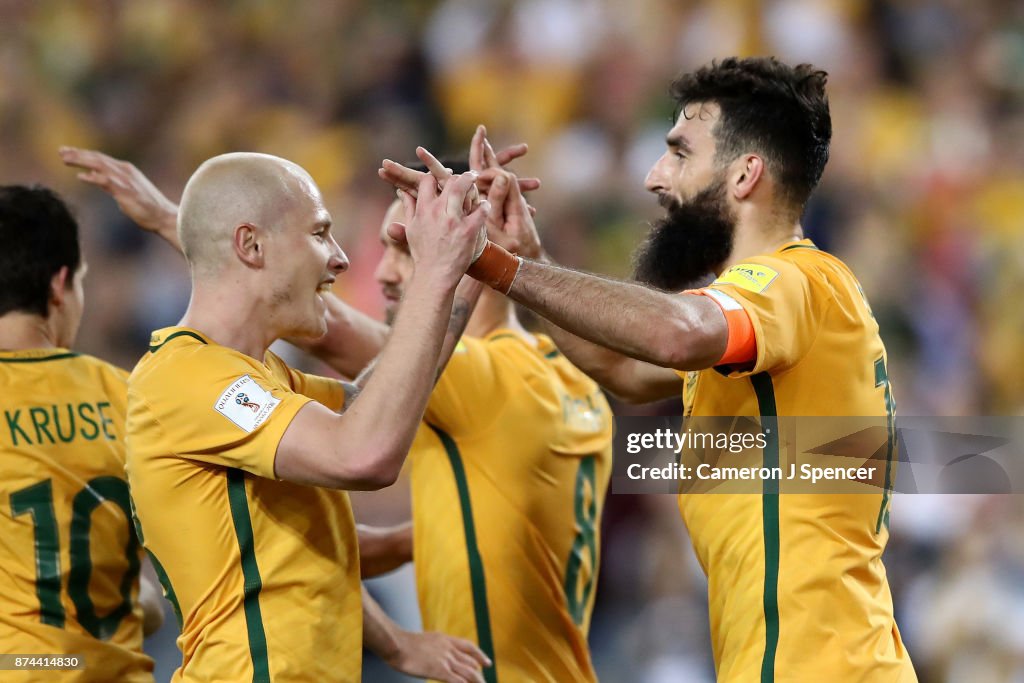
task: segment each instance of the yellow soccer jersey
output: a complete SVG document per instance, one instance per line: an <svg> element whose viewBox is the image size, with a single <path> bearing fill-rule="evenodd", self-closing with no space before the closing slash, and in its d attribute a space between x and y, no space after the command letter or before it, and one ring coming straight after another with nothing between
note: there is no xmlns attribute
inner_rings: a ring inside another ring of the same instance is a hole
<svg viewBox="0 0 1024 683"><path fill-rule="evenodd" d="M889 483L896 474L891 469L873 493L856 495L785 493L785 482L769 479L759 483L762 494L681 494L679 504L697 555L708 576L711 630L718 680L723 683L849 681L908 683L917 680L893 617L893 604L881 558L888 536ZM891 429L894 404L887 376L885 350L857 279L840 260L804 240L785 245L770 255L754 257L725 271L708 289L724 306L739 305L748 313L755 332L758 356L752 369L722 368L688 374L684 396L685 412L694 416L760 416L762 428L778 427L776 416L876 416ZM778 464L780 436L769 436L762 455L765 467ZM883 460L883 469L895 466Z"/></svg>
<svg viewBox="0 0 1024 683"><path fill-rule="evenodd" d="M337 411L343 405L344 392L339 382L295 372L269 351L263 363L207 339L198 331L178 327L155 331L149 350L130 376L128 396L128 474L143 544L154 559L168 597L177 607L182 628L178 642L184 660L173 681L360 681L362 641L362 605L355 526L346 492L282 482L274 478L274 460L278 444L297 410L313 399Z"/></svg>
<svg viewBox="0 0 1024 683"><path fill-rule="evenodd" d="M600 517L610 475L612 422L609 406L595 383L570 364L546 337L539 337L537 348L512 331L500 330L483 339L463 339L430 398L425 418L433 435L420 435L411 454L415 566L424 627L473 640L496 662L484 675L490 683L596 681L586 641L598 571Z"/></svg>
<svg viewBox="0 0 1024 683"><path fill-rule="evenodd" d="M141 609L137 603L141 550L131 524L128 486L125 473L125 407L127 373L95 358L61 349L42 349L0 353L0 385L4 386L3 424L0 428L0 587L0 654L81 655L86 668L76 671L2 672L3 681L152 681L153 662L142 653Z"/></svg>

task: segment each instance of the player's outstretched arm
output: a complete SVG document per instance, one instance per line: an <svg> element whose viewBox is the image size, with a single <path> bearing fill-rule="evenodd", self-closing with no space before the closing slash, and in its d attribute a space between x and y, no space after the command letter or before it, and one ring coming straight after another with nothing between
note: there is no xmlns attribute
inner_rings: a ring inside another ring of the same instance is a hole
<svg viewBox="0 0 1024 683"><path fill-rule="evenodd" d="M181 252L176 229L178 206L164 195L139 169L129 162L116 159L98 151L65 146L59 149L59 155L65 164L82 170L77 177L84 182L94 185L108 193L116 202L123 213L145 230L156 233Z"/></svg>
<svg viewBox="0 0 1024 683"><path fill-rule="evenodd" d="M643 403L679 395L682 381L674 371L592 343L549 322L548 330L557 345L568 358L607 390L624 400L635 403ZM502 167L500 156L492 151L481 125L474 136L471 148L471 160L483 168L482 177L487 177L491 207L487 220L488 236L505 249L537 259L546 259L532 218L533 212L520 191L524 183ZM379 172L381 177L401 188L422 180L422 173L391 162L386 162ZM418 152L422 158L429 157L429 152Z"/></svg>
<svg viewBox="0 0 1024 683"><path fill-rule="evenodd" d="M370 578L390 572L413 560L413 534L411 521L403 524L390 527L374 527L363 525L357 525L361 577Z"/></svg>
<svg viewBox="0 0 1024 683"><path fill-rule="evenodd" d="M639 285L561 268L551 263L542 249L532 215L520 191L521 183L512 182L505 204L502 231L488 231L492 241L506 234L518 253L532 260L516 263L508 259L490 259L491 267L480 261L469 273L497 285L513 299L533 309L556 326L598 347L589 346L556 331L555 339L571 359L584 369L603 376L604 382L616 393L637 401L670 396L678 391L680 381L657 369L689 370L709 367L722 357L727 343L727 322L718 306L704 297L680 296L662 293ZM483 150L489 147L484 133ZM492 158L488 164L492 169L496 165ZM601 367L614 369L601 373ZM629 363L629 358L644 364Z"/></svg>
<svg viewBox="0 0 1024 683"><path fill-rule="evenodd" d="M643 403L678 396L682 388L681 378L674 371L632 358L613 350L597 345L542 319L548 332L561 351L576 365L608 391L622 400L633 403ZM492 207L488 222L488 236L501 246L513 253L526 253L534 259L551 262L541 245L531 209L520 191L521 184L511 177L502 185L509 188L501 207ZM490 147L484 136L482 143L485 149ZM503 175L511 176L507 171L502 170Z"/></svg>
<svg viewBox="0 0 1024 683"><path fill-rule="evenodd" d="M433 632L415 633L404 630L389 618L364 587L363 592L364 644L393 668L405 674L450 683L485 683L480 669L492 664L485 654L474 644L465 640Z"/></svg>
<svg viewBox="0 0 1024 683"><path fill-rule="evenodd" d="M450 321L454 292L462 275L486 239L482 226L488 206L486 200L468 214L462 210L475 176L471 173L454 178L439 194L435 182L424 182L415 201L406 195L408 213L414 217L406 228L394 228L394 237L408 240L415 268L389 338L365 387L347 410L340 416L314 401L300 408L277 446L275 475L289 481L336 488L371 489L390 485L396 478L414 437L434 382L441 346Z"/></svg>
<svg viewBox="0 0 1024 683"><path fill-rule="evenodd" d="M509 297L539 313L556 325L600 346L657 366L677 370L697 370L712 367L726 351L728 330L726 318L718 306L708 297L671 295L633 283L624 282L522 258L512 284L507 293Z"/></svg>

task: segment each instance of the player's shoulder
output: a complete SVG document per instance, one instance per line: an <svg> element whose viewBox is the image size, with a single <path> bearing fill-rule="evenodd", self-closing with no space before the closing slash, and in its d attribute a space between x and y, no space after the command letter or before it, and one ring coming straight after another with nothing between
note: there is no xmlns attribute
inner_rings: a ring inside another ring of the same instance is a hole
<svg viewBox="0 0 1024 683"><path fill-rule="evenodd" d="M548 385L559 393L574 396L601 395L597 383L575 366L561 352L549 336L537 333L526 337L518 334L498 335L494 337L495 349L500 352L506 371L528 381L541 382Z"/></svg>
<svg viewBox="0 0 1024 683"><path fill-rule="evenodd" d="M558 348L554 342L548 335L538 334L538 353L543 357L547 364L555 370L563 386L571 393L581 395L600 394L600 389L598 384L569 360Z"/></svg>
<svg viewBox="0 0 1024 683"><path fill-rule="evenodd" d="M502 328L492 332L484 338L462 338L449 364L474 365L478 371L484 369L493 382L491 394L496 395L503 394L518 400L536 400L537 396L565 395L576 396L597 396L600 401L604 400L597 383L570 362L547 335L525 333L521 331Z"/></svg>
<svg viewBox="0 0 1024 683"><path fill-rule="evenodd" d="M806 239L797 242L784 245L775 252L776 257L790 263L803 270L845 277L853 277L852 271L848 265L837 256L814 245L811 240Z"/></svg>
<svg viewBox="0 0 1024 683"><path fill-rule="evenodd" d="M105 384L122 392L126 391L128 380L130 373L126 370L107 361L88 354L78 354L76 361L90 374L94 375Z"/></svg>
<svg viewBox="0 0 1024 683"><path fill-rule="evenodd" d="M97 381L123 386L127 383L128 372L109 362L92 355L62 348L32 349L0 353L0 366L10 371L26 370L32 373L43 373L49 376L64 376L70 379L74 378L88 383Z"/></svg>
<svg viewBox="0 0 1024 683"><path fill-rule="evenodd" d="M543 371L545 350L539 336L511 329L500 329L494 331L482 340L467 340L467 351L471 354L475 353L481 358L486 356L488 362L493 363L496 373L518 377L530 376Z"/></svg>
<svg viewBox="0 0 1024 683"><path fill-rule="evenodd" d="M238 377L245 374L270 374L262 364L234 350L211 341L199 331L181 327L172 327L155 331L152 335L149 348L132 372L129 378L130 396L186 396L192 394L192 390L212 382L217 383L229 377Z"/></svg>
<svg viewBox="0 0 1024 683"><path fill-rule="evenodd" d="M807 285L812 290L820 290L826 294L834 294L837 289L846 289L845 285L857 282L851 270L843 261L834 255L819 248L808 238L783 245L773 252L749 257L728 268L714 281L714 285L732 285L756 294L765 292L776 283Z"/></svg>

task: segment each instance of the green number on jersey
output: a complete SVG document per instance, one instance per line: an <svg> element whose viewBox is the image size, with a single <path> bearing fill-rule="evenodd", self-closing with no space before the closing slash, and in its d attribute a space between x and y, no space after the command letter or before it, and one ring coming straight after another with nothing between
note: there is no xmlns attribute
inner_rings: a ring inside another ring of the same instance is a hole
<svg viewBox="0 0 1024 683"><path fill-rule="evenodd" d="M48 479L10 494L11 514L16 517L25 514L30 514L33 520L36 569L36 590L40 605L40 619L42 623L60 628L64 628L65 616L64 609L60 599L61 582L59 537L53 504L52 481Z"/></svg>
<svg viewBox="0 0 1024 683"><path fill-rule="evenodd" d="M892 484L891 480L892 462L896 447L895 410L895 400L892 393L884 358L878 358L874 364L876 387L884 387L884 398L887 417L886 469L883 496L876 524L876 534L880 532L883 522L888 528L889 518L888 506Z"/></svg>
<svg viewBox="0 0 1024 683"><path fill-rule="evenodd" d="M72 500L72 516L70 528L70 565L68 594L76 609L78 621L93 637L103 640L109 639L116 631L122 619L132 611L131 591L139 572L138 540L129 525L128 541L125 547L128 568L120 584L120 590L123 600L113 611L102 617L97 615L89 593L89 587L92 571L90 540L92 513L105 501L114 502L124 513L127 520L131 517L128 484L112 475L93 478ZM54 513L52 483L49 479L10 494L13 516L32 514L35 534L36 584L42 623L63 628L65 621L64 609L60 599L61 584L59 534Z"/></svg>
<svg viewBox="0 0 1024 683"><path fill-rule="evenodd" d="M582 624L592 591L598 563L596 536L597 496L595 468L595 456L591 455L581 459L576 481L574 506L576 524L579 530L574 540L567 565L564 587L570 614L577 625ZM589 556L591 569L586 579L581 586L580 579L584 550Z"/></svg>

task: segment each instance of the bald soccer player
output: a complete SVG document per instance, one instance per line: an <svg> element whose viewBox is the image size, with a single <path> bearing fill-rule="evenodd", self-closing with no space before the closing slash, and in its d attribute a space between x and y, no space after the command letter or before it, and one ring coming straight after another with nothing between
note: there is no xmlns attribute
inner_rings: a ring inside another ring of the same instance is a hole
<svg viewBox="0 0 1024 683"><path fill-rule="evenodd" d="M474 177L459 176L438 195L435 183L425 183L409 231L421 290L415 304L400 320L363 389L293 371L266 348L279 337L321 336L325 327L323 295L349 262L330 234L331 220L315 183L303 169L283 159L260 154L229 154L210 159L197 170L185 188L177 225L178 238L191 268L193 292L181 324L154 332L150 348L129 379L128 424L128 471L142 542L155 558L166 592L180 613L183 661L174 681L360 681L363 642L401 671L456 681L478 681L483 657L471 644L434 634L410 634L397 630L361 590L354 523L345 489L376 489L394 482L413 437L436 374L456 287L483 239L484 203L465 214L462 207Z"/></svg>
<svg viewBox="0 0 1024 683"><path fill-rule="evenodd" d="M547 337L526 332L507 298L488 289L474 310L462 305L452 318L470 315L466 333L436 385L410 456L413 500L413 529L360 530L361 564L374 571L392 568L414 557L423 626L476 641L496 663L484 673L486 681L596 681L586 638L596 593L601 514L610 473L611 412L597 385L566 361ZM109 191L130 218L173 243L170 227L177 209L134 167L96 152L68 151L64 159L88 170L90 180ZM328 334L307 348L345 375L356 375L380 349L387 329L331 297L328 301ZM375 273L387 301L387 323L393 325L415 269L408 247L388 235L391 223L409 223L408 209L397 199L385 215L379 235L386 249ZM471 155L475 169L494 168L480 178L493 207L502 205L510 175L500 173L500 159L506 163L526 149L516 146L495 154L486 147L482 128L474 137Z"/></svg>

